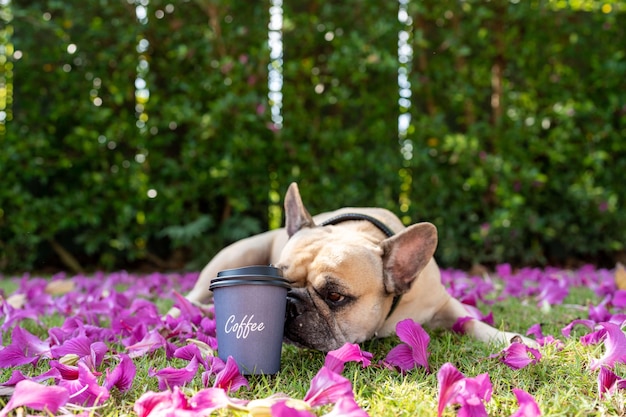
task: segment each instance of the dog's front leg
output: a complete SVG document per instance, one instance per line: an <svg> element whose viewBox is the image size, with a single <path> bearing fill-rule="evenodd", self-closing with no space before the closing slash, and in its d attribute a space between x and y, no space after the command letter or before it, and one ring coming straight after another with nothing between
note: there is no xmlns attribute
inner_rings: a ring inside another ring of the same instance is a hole
<svg viewBox="0 0 626 417"><path fill-rule="evenodd" d="M512 339L516 337L520 337L524 344L530 347L538 347L537 343L533 340L518 334L499 330L477 319L473 319L466 321L463 325L463 332L476 339L486 343L495 343L505 345L512 343ZM459 319L471 316L461 302L452 297L450 297L435 314L431 322L435 326L451 329Z"/></svg>

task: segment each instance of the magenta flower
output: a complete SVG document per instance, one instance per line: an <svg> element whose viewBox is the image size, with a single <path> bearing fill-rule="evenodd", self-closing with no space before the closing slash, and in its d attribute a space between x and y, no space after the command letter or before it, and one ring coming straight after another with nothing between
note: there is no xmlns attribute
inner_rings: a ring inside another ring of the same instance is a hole
<svg viewBox="0 0 626 417"><path fill-rule="evenodd" d="M343 397L336 402L334 407L329 413L324 415L323 417L369 417L368 413L363 410L356 402L353 397Z"/></svg>
<svg viewBox="0 0 626 417"><path fill-rule="evenodd" d="M316 415L307 409L301 409L289 406L289 400L285 400L277 403L271 406L271 417L316 417Z"/></svg>
<svg viewBox="0 0 626 417"><path fill-rule="evenodd" d="M551 305L560 304L566 298L569 293L569 290L567 281L563 279L555 279L551 278L549 279L544 279L541 285L541 291L537 296L538 302L538 306L543 307L547 307Z"/></svg>
<svg viewBox="0 0 626 417"><path fill-rule="evenodd" d="M535 364L540 360L542 355L537 349L531 348L520 342L513 342L499 353L490 356L490 358L497 358L506 365L515 370L521 369L532 363Z"/></svg>
<svg viewBox="0 0 626 417"><path fill-rule="evenodd" d="M390 350L383 362L389 365L398 367L402 371L407 371L413 369L418 365L422 366L429 372L428 358L430 354L427 349L430 340L429 336L420 324L410 319L406 319L399 322L396 326L396 332L402 343Z"/></svg>
<svg viewBox="0 0 626 417"><path fill-rule="evenodd" d="M247 379L241 375L236 362L230 355L227 359L225 366L221 371L217 373L215 382L214 383L214 387L221 388L228 392L232 391L234 392L244 386L250 388Z"/></svg>
<svg viewBox="0 0 626 417"><path fill-rule="evenodd" d="M281 401L271 406L271 417L314 417L317 416L306 408L301 408L301 404L299 402L291 400L284 400L286 401ZM322 417L370 417L363 409L362 410L353 398L349 397L345 397L339 399L335 404L332 410L328 413L323 415Z"/></svg>
<svg viewBox="0 0 626 417"><path fill-rule="evenodd" d="M589 319L597 323L602 322L608 321L611 319L612 315L608 309L607 310L606 302L604 302L596 306L589 304Z"/></svg>
<svg viewBox="0 0 626 417"><path fill-rule="evenodd" d="M626 363L626 335L621 329L619 325L608 322L598 324L599 330L586 336L591 336L586 338L584 343L593 343L598 340L604 340L605 354L600 358L593 360L590 367L593 370L603 366L612 367L616 362L621 363Z"/></svg>
<svg viewBox="0 0 626 417"><path fill-rule="evenodd" d="M42 382L49 379L53 379L57 380L61 379L61 376L59 370L55 368L53 368L43 373L32 377L25 376L21 371L17 370L13 371L10 378L6 381L0 384L0 386L5 386L10 387L15 386L19 382L23 380L29 380L35 382Z"/></svg>
<svg viewBox="0 0 626 417"><path fill-rule="evenodd" d="M541 416L541 411L538 405L533 397L525 391L517 388L513 388L513 392L517 399L518 400L519 408L516 412L511 415L511 417L536 417Z"/></svg>
<svg viewBox="0 0 626 417"><path fill-rule="evenodd" d="M61 407L66 404L69 398L69 393L67 389L59 386L50 386L42 385L32 381L26 380L22 380L16 384L13 394L5 406L0 412L0 417L4 417L8 415L10 411L16 408L24 406L39 411L46 411L53 414Z"/></svg>
<svg viewBox="0 0 626 417"><path fill-rule="evenodd" d="M598 378L598 389L599 397L602 398L605 393L612 394L618 389L626 389L626 379L619 378L615 373L603 366L602 366L599 373Z"/></svg>
<svg viewBox="0 0 626 417"><path fill-rule="evenodd" d="M66 388L70 395L69 402L74 404L92 406L101 404L109 398L110 394L107 388L99 385L96 377L84 362L79 361L77 366L78 368L78 378L73 380L63 379L59 381L59 386Z"/></svg>
<svg viewBox="0 0 626 417"><path fill-rule="evenodd" d="M590 330L593 330L595 323L594 321L587 319L576 319L571 322L561 330L561 332L564 336L569 338L572 330L574 326L578 325L582 325L586 327Z"/></svg>
<svg viewBox="0 0 626 417"><path fill-rule="evenodd" d="M147 417L151 415L160 416L175 415L185 415L181 412L191 408L185 395L180 391L178 387L174 387L174 391L164 391L157 393L150 391L142 395L135 403L133 409L139 417Z"/></svg>
<svg viewBox="0 0 626 417"><path fill-rule="evenodd" d="M440 369L437 375L439 390L438 415L440 417L446 406L456 404L460 405L457 416L464 417L487 417L487 415L484 403L489 402L491 398L492 390L492 386L488 374L484 373L472 378L466 377L451 364L446 362Z"/></svg>
<svg viewBox="0 0 626 417"><path fill-rule="evenodd" d="M159 389L164 390L178 386L182 386L190 382L196 374L198 369L198 363L197 358L194 357L185 368L180 369L171 367L169 367L158 370L151 369L148 374L150 376L157 377L159 384Z"/></svg>
<svg viewBox="0 0 626 417"><path fill-rule="evenodd" d="M189 399L189 404L195 409L201 411L202 415L209 415L214 411L228 406L239 400L229 398L225 390L221 388L211 387L213 388L206 388L199 391Z"/></svg>
<svg viewBox="0 0 626 417"><path fill-rule="evenodd" d="M303 400L313 407L320 406L336 402L340 399L346 397L354 397L351 384L349 380L337 373L323 366L312 380L310 387Z"/></svg>
<svg viewBox="0 0 626 417"><path fill-rule="evenodd" d="M50 358L50 348L48 343L44 342L26 330L19 327L15 327L12 332L12 343L0 351L0 368L8 368L21 365L30 364L36 365L40 358Z"/></svg>
<svg viewBox="0 0 626 417"><path fill-rule="evenodd" d="M119 356L121 359L119 363L110 374L107 368L104 387L110 390L114 385L120 392L124 392L130 389L136 374L136 367L130 356L123 354Z"/></svg>
<svg viewBox="0 0 626 417"><path fill-rule="evenodd" d="M621 309L625 309L626 307L626 290L622 289L619 289L614 293L610 303L616 308Z"/></svg>
<svg viewBox="0 0 626 417"><path fill-rule="evenodd" d="M337 373L342 373L346 362L353 361L362 363L363 367L366 367L370 365L373 356L371 353L361 350L357 344L346 343L339 349L328 352L326 356L324 366Z"/></svg>
<svg viewBox="0 0 626 417"><path fill-rule="evenodd" d="M190 361L195 357L200 364L206 369L210 368L208 361L199 348L195 343L191 343L183 347L176 349L173 354L173 357L182 359ZM205 352L208 354L213 352Z"/></svg>
<svg viewBox="0 0 626 417"><path fill-rule="evenodd" d="M149 332L138 342L130 346L127 346L128 355L132 358L142 356L147 353L154 351L165 346L166 342L164 338L159 333L158 328L154 330Z"/></svg>
<svg viewBox="0 0 626 417"><path fill-rule="evenodd" d="M556 339L551 335L544 336L544 335L541 329L541 324L538 323L531 326L526 333L527 336L534 336L535 339L539 346L554 345L556 349L560 351L564 348L564 344L560 340Z"/></svg>

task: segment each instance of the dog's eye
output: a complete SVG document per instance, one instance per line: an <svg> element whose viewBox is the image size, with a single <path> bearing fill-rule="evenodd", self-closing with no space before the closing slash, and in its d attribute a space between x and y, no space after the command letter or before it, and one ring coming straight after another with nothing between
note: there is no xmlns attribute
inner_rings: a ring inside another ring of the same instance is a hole
<svg viewBox="0 0 626 417"><path fill-rule="evenodd" d="M345 300L346 297L343 295L339 293L335 292L332 292L328 294L327 299L329 301L332 303L339 303Z"/></svg>

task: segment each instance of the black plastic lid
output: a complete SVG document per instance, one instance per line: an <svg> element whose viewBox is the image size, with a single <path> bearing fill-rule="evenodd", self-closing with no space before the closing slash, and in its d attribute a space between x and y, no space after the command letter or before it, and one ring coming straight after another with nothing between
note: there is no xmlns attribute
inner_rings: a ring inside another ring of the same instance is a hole
<svg viewBox="0 0 626 417"><path fill-rule="evenodd" d="M256 277L256 279L283 279L282 271L274 266L269 265L253 265L238 268L223 270L217 273L217 278L229 277L233 276L244 277Z"/></svg>
<svg viewBox="0 0 626 417"><path fill-rule="evenodd" d="M217 279L212 281L209 288L210 291L214 291L215 289L220 288L241 285L254 285L275 286L282 287L287 289L291 289L291 286L287 280L281 279L273 279L275 280L267 279L260 280L248 279L242 279L230 278L228 279Z"/></svg>

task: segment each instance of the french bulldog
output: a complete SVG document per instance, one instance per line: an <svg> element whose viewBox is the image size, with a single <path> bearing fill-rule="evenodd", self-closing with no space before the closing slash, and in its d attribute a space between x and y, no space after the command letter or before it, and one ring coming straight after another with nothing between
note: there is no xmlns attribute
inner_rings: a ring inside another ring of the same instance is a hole
<svg viewBox="0 0 626 417"><path fill-rule="evenodd" d="M312 217L303 204L297 184L293 182L289 187L284 200L286 223L284 228L269 231L236 242L221 250L203 269L193 289L186 297L190 302L200 304L208 302L210 297L208 289L211 281L222 270L252 265L275 265L293 285L288 295L284 332L286 341L304 347L325 351L337 349L347 343L358 343L377 337L384 337L394 334L397 322L409 318L430 328L440 327L451 329L458 320L470 316L464 305L449 294L441 281L439 268L433 256L438 242L436 226L425 221L406 227L392 212L381 208L344 208ZM471 319L464 322L462 331L481 341L506 344L519 335L499 330L479 320ZM523 341L530 345L537 345L532 340L522 337Z"/></svg>

